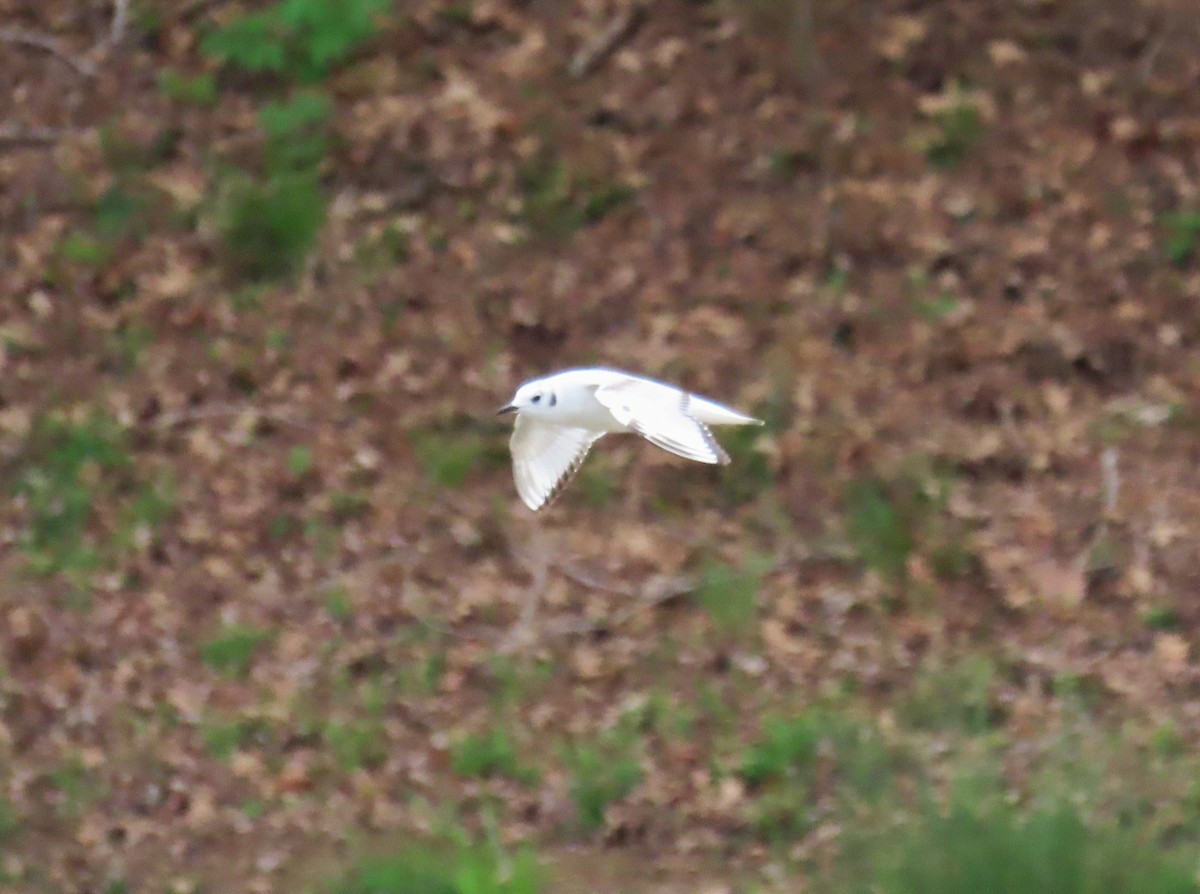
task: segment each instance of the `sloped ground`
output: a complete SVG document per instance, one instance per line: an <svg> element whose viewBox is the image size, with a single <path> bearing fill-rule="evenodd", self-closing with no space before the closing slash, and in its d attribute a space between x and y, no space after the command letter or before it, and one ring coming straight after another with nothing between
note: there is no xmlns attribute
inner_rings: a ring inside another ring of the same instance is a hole
<svg viewBox="0 0 1200 894"><path fill-rule="evenodd" d="M171 97L161 72L216 72L199 36L239 11L218 2L153 14L135 6L119 44L103 47L111 11L99 4L0 5L2 18L95 65L94 78L36 46L1 44L2 122L0 442L10 494L4 504L3 869L15 890L318 890L354 856L456 825L533 845L558 868L558 889L673 890L755 883L794 890L838 853L840 780L818 773L797 807L772 803L742 768L768 719L831 703L942 780L986 729L988 758L1025 794L1049 741L1085 729L1083 752L1129 783L1146 795L1141 810L1185 841L1198 827L1180 792L1131 768L1164 742L1178 772L1193 771L1200 705L1195 658L1198 494L1196 457L1200 102L1196 23L1186 4L943 2L796 5L660 2L581 78L566 73L573 54L622 11L601 1L403 5L324 86L333 98L332 135L320 177L330 203L315 249L292 278L249 286L221 235L228 165L255 166L263 149L255 112L281 85L222 69L212 101ZM670 379L769 419L762 436L729 439L735 465L718 471L683 464L632 439L605 441L555 507L533 518L517 503L507 469L506 428L489 415L522 380L554 368L599 362ZM589 826L579 783L624 767ZM503 743L471 767L471 749L495 730Z"/></svg>

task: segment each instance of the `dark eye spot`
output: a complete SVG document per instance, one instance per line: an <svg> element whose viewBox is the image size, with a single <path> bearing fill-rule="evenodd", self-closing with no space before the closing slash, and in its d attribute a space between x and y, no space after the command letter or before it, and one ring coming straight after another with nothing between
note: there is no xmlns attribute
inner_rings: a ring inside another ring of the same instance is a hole
<svg viewBox="0 0 1200 894"><path fill-rule="evenodd" d="M541 399L541 395L539 394L532 397L532 403L539 403Z"/></svg>

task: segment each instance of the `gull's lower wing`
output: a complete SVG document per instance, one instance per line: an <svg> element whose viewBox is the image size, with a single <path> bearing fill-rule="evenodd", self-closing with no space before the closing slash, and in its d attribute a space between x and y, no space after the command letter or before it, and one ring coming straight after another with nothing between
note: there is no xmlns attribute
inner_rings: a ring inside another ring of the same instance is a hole
<svg viewBox="0 0 1200 894"><path fill-rule="evenodd" d="M669 386L637 379L599 387L595 393L596 399L611 412L617 421L657 446L677 455L694 461L711 464L726 464L730 459L705 424L689 414L688 408L691 398L688 393Z"/></svg>
<svg viewBox="0 0 1200 894"><path fill-rule="evenodd" d="M534 512L550 503L578 470L592 445L604 433L581 428L552 425L518 415L510 443L515 484L522 501Z"/></svg>

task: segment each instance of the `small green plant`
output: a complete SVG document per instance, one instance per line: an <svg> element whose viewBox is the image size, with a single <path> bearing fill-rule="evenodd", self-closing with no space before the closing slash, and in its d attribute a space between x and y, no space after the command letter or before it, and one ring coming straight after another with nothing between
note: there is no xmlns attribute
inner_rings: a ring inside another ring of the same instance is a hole
<svg viewBox="0 0 1200 894"><path fill-rule="evenodd" d="M333 104L327 95L313 91L298 92L285 102L270 102L259 111L259 124L266 137L266 169L273 174L315 169L325 154L327 146L326 126Z"/></svg>
<svg viewBox="0 0 1200 894"><path fill-rule="evenodd" d="M802 834L810 828L815 816L813 805L824 795L833 795L849 811L857 811L863 806L877 803L889 791L896 770L901 764L900 755L884 741L875 725L835 707L817 704L790 718L774 717L766 720L761 737L746 750L739 772L753 796L749 813L758 831L771 839Z"/></svg>
<svg viewBox="0 0 1200 894"><path fill-rule="evenodd" d="M212 668L226 675L240 677L247 674L260 647L271 639L271 633L260 628L242 624L232 624L227 626L216 636L204 644L201 649L201 659Z"/></svg>
<svg viewBox="0 0 1200 894"><path fill-rule="evenodd" d="M327 723L323 730L323 738L339 766L346 771L380 766L387 757L387 738L382 723L376 718Z"/></svg>
<svg viewBox="0 0 1200 894"><path fill-rule="evenodd" d="M536 771L522 765L519 759L516 747L509 735L501 729L493 728L485 732L468 734L453 744L451 751L451 766L456 774L466 777L488 777L496 775L503 775L515 780L532 784L538 780Z"/></svg>
<svg viewBox="0 0 1200 894"><path fill-rule="evenodd" d="M325 609L331 620L342 622L347 621L353 617L354 608L350 598L344 587L337 585L330 590L326 598Z"/></svg>
<svg viewBox="0 0 1200 894"><path fill-rule="evenodd" d="M820 746L829 734L826 711L811 707L792 719L773 718L766 720L762 738L747 750L739 773L755 794L750 810L752 820L759 832L771 838L802 834L812 823L813 788L816 778Z"/></svg>
<svg viewBox="0 0 1200 894"><path fill-rule="evenodd" d="M263 9L237 18L206 36L202 44L204 52L215 59L248 72L276 74L307 82L319 81L334 67L348 58L361 43L373 36L377 29L376 17L391 6L391 0L282 0Z"/></svg>
<svg viewBox="0 0 1200 894"><path fill-rule="evenodd" d="M1178 629L1180 625L1179 614L1174 605L1156 605L1148 607L1144 610L1142 617L1143 623L1150 629L1161 631L1169 631Z"/></svg>
<svg viewBox="0 0 1200 894"><path fill-rule="evenodd" d="M723 562L712 562L704 570L694 598L704 608L717 624L730 628L742 628L751 623L757 613L758 593L762 578L773 564L769 556L750 556L741 570Z"/></svg>
<svg viewBox="0 0 1200 894"><path fill-rule="evenodd" d="M6 797L0 795L0 847L18 835L21 828L21 816L16 806Z"/></svg>
<svg viewBox="0 0 1200 894"><path fill-rule="evenodd" d="M585 183L583 191L584 195L581 211L581 215L583 223L593 223L600 220L616 209L631 202L636 194L635 190L627 184L616 181L598 181L593 183Z"/></svg>
<svg viewBox="0 0 1200 894"><path fill-rule="evenodd" d="M412 436L413 446L429 480L442 487L459 488L475 469L485 454L485 444L479 433L472 430L464 430L460 427L452 431L435 431L415 432Z"/></svg>
<svg viewBox="0 0 1200 894"><path fill-rule="evenodd" d="M964 161L983 135L983 117L977 104L961 99L932 114L932 129L925 146L925 153L931 165L942 170L954 168Z"/></svg>
<svg viewBox="0 0 1200 894"><path fill-rule="evenodd" d="M917 457L909 468L888 479L865 477L854 480L846 491L847 532L862 564L890 582L904 586L909 583L909 558L918 553L927 559L929 567L940 578L953 578L968 572L972 561L963 526L945 511L954 482L947 472Z"/></svg>
<svg viewBox="0 0 1200 894"><path fill-rule="evenodd" d="M24 500L29 518L28 527L21 541L33 571L40 574L67 573L78 577L96 569L133 543L135 530L154 526L169 514L172 502L164 484L149 484L140 480L120 426L107 416L96 414L77 422L55 415L39 422L30 438L24 470L16 476L16 494Z"/></svg>
<svg viewBox="0 0 1200 894"><path fill-rule="evenodd" d="M811 773L817 756L817 749L827 731L827 718L825 712L816 708L810 708L793 719L771 718L765 722L762 738L747 751L740 772L744 780L751 785L760 785L771 781Z"/></svg>
<svg viewBox="0 0 1200 894"><path fill-rule="evenodd" d="M63 260L80 266L99 269L108 265L112 259L115 252L114 244L82 231L76 230L66 234L58 245L58 251Z"/></svg>
<svg viewBox="0 0 1200 894"><path fill-rule="evenodd" d="M199 728L200 737L206 751L215 758L222 760L227 759L240 749L245 747L265 732L264 726L256 719L240 718L229 720L217 718L205 718Z"/></svg>
<svg viewBox="0 0 1200 894"><path fill-rule="evenodd" d="M722 442L732 460L727 473L721 476L721 492L727 503L734 505L750 502L772 486L775 479L766 455L755 446L762 435L762 429L754 426L739 426L731 429L727 434L723 433Z"/></svg>
<svg viewBox="0 0 1200 894"><path fill-rule="evenodd" d="M279 279L291 275L298 270L312 248L325 219L326 205L315 170L304 170L277 174L260 181L238 173L231 173L226 181L218 222L224 264L235 276L255 282Z"/></svg>
<svg viewBox="0 0 1200 894"><path fill-rule="evenodd" d="M102 788L95 776L78 757L72 757L63 764L49 773L49 780L59 794L57 808L60 815L68 817L75 817L80 815L94 799L100 795Z"/></svg>
<svg viewBox="0 0 1200 894"><path fill-rule="evenodd" d="M918 316L931 323L935 323L952 316L959 311L963 304L951 291L942 291L934 295L917 300L914 305L914 310Z"/></svg>
<svg viewBox="0 0 1200 894"><path fill-rule="evenodd" d="M522 194L522 215L529 227L539 235L554 238L564 238L584 226L599 221L617 208L631 201L635 195L633 188L623 182L574 176L553 152L544 149L517 169L517 182Z"/></svg>
<svg viewBox="0 0 1200 894"><path fill-rule="evenodd" d="M146 347L153 343L155 336L154 329L144 321L139 319L133 319L123 322L106 337L106 347L121 372L129 372L135 370L142 353Z"/></svg>
<svg viewBox="0 0 1200 894"><path fill-rule="evenodd" d="M575 803L579 820L584 831L591 832L603 827L606 807L631 793L642 780L642 771L638 761L611 742L607 748L578 744L566 751L565 759L572 774L571 796Z"/></svg>
<svg viewBox="0 0 1200 894"><path fill-rule="evenodd" d="M992 693L996 670L991 660L983 656L972 656L953 663L947 663L936 659L928 661L920 669L909 693L898 702L897 714L907 725L917 729L932 731L958 731L979 735L994 727L999 718L993 705Z"/></svg>
<svg viewBox="0 0 1200 894"><path fill-rule="evenodd" d="M492 845L467 843L449 847L415 847L390 856L374 857L363 861L351 872L333 884L330 894L537 894L541 889L539 864L533 852L525 849L509 854Z"/></svg>
<svg viewBox="0 0 1200 894"><path fill-rule="evenodd" d="M914 536L907 519L903 518L891 496L880 482L872 480L858 480L852 484L847 494L848 532L855 544L863 564L890 579L904 579L907 575L907 563L914 546Z"/></svg>
<svg viewBox="0 0 1200 894"><path fill-rule="evenodd" d="M1200 244L1200 211L1182 211L1169 214L1164 218L1165 239L1164 250L1169 260L1177 267L1184 267L1192 261Z"/></svg>
<svg viewBox="0 0 1200 894"><path fill-rule="evenodd" d="M143 195L119 181L108 188L97 200L91 210L94 231L104 239L114 241L130 236L143 235L148 227L144 216L148 202Z"/></svg>
<svg viewBox="0 0 1200 894"><path fill-rule="evenodd" d="M164 68L159 75L159 88L163 95L176 102L205 107L211 107L217 102L218 92L215 77L210 73L201 73L191 77L187 77L174 68Z"/></svg>
<svg viewBox="0 0 1200 894"><path fill-rule="evenodd" d="M603 508L610 504L617 490L617 482L611 469L599 458L584 465L577 474L577 487L588 504L596 508Z"/></svg>
<svg viewBox="0 0 1200 894"><path fill-rule="evenodd" d="M301 478L308 474L313 468L313 452L311 447L307 445L297 445L289 449L287 456L287 468L290 475L295 478Z"/></svg>
<svg viewBox="0 0 1200 894"><path fill-rule="evenodd" d="M882 838L858 836L845 851L839 878L828 888L836 894L883 891L895 894L1028 894L1033 891L1065 894L1196 894L1195 862L1183 854L1174 855L1139 836L1137 830L1102 825L1088 826L1070 801L1025 813L1000 798L979 799L956 792L947 811L930 804L916 820L904 823Z"/></svg>

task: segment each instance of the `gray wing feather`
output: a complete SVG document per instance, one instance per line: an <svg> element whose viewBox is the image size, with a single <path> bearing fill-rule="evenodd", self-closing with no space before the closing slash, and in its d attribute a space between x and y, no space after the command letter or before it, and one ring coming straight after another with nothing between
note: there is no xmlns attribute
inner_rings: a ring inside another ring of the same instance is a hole
<svg viewBox="0 0 1200 894"><path fill-rule="evenodd" d="M632 379L627 382L601 387L596 392L596 397L620 423L662 449L691 460L711 464L727 464L730 460L707 426L688 413L691 396L682 390L659 384Z"/></svg>

